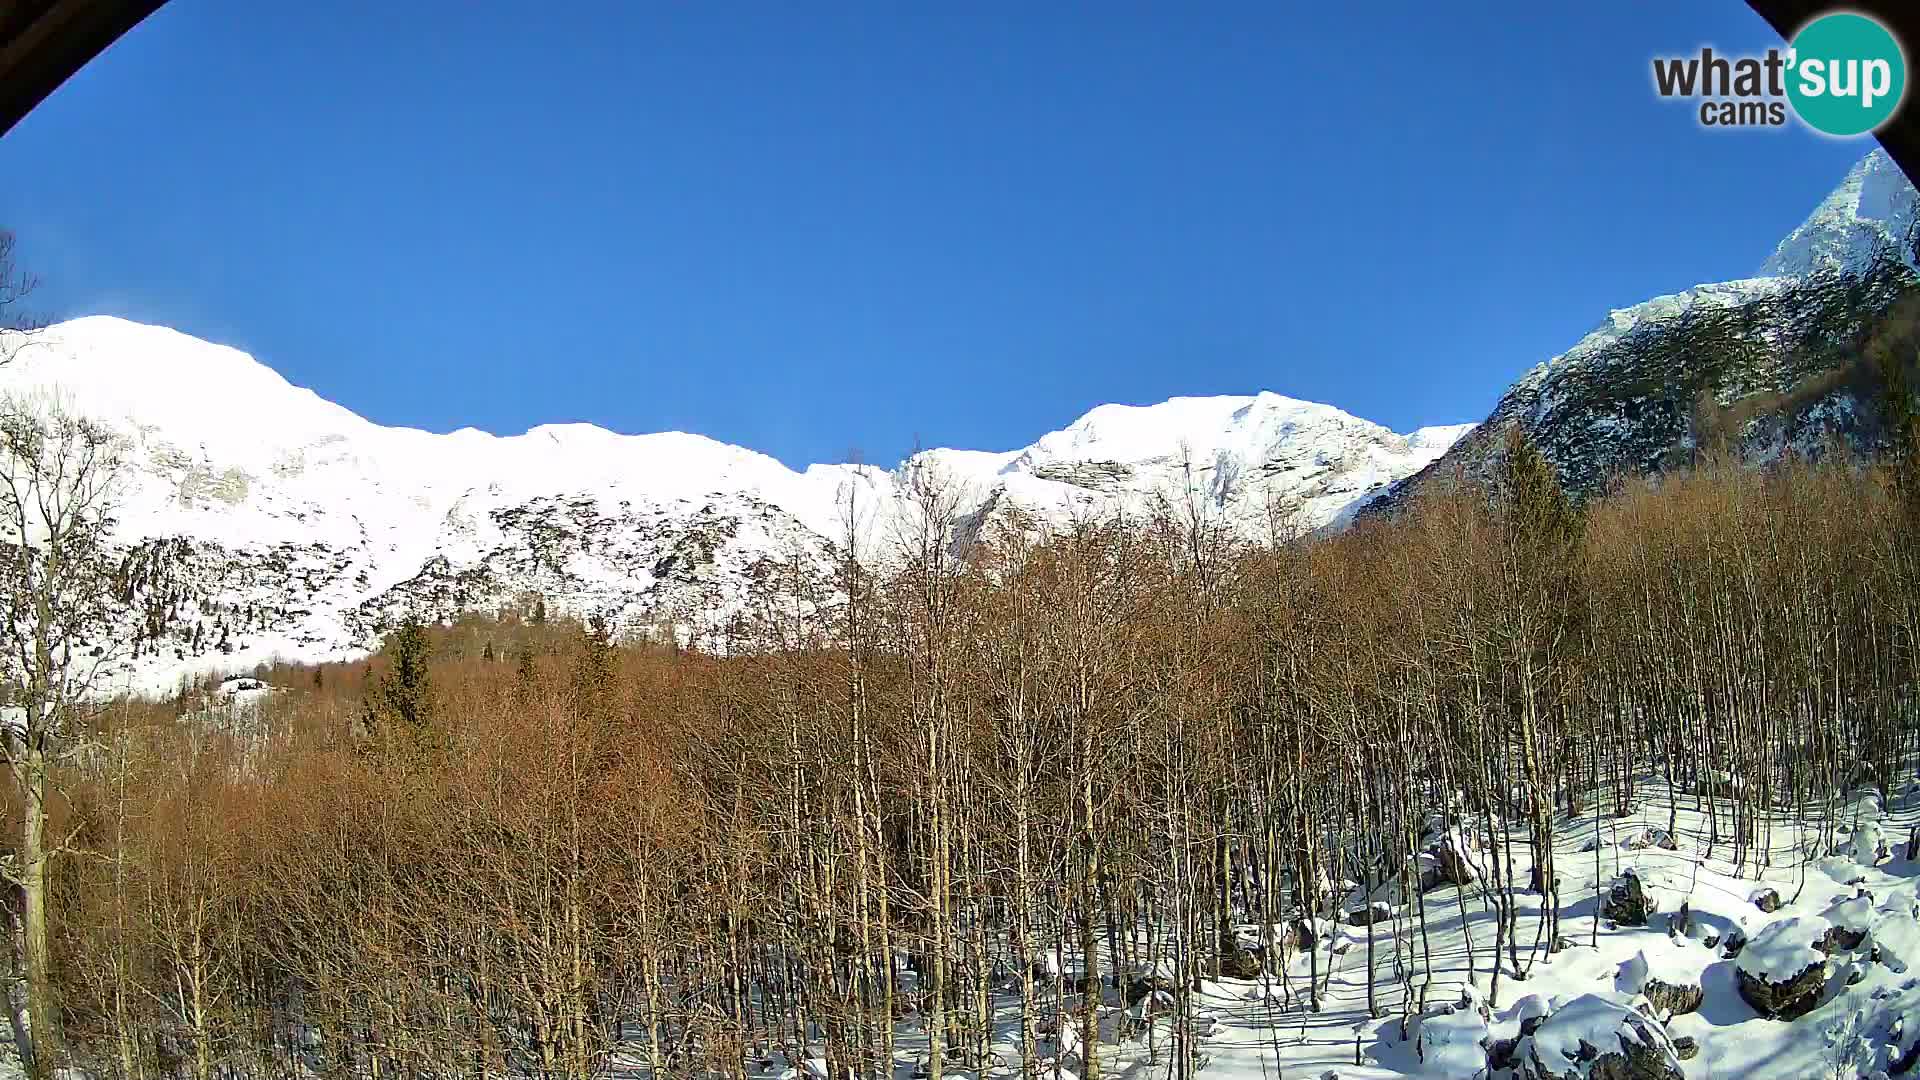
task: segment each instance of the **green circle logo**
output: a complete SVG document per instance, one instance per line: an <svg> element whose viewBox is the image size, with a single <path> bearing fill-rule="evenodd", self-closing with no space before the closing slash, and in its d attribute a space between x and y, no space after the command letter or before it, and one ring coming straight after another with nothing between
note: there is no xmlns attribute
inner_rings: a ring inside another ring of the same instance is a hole
<svg viewBox="0 0 1920 1080"><path fill-rule="evenodd" d="M1906 61L1899 44L1886 28L1870 17L1852 13L1836 13L1817 18L1801 29L1791 42L1787 94L1798 116L1813 129L1833 136L1853 136L1871 132L1885 122L1899 106L1906 87Z"/></svg>

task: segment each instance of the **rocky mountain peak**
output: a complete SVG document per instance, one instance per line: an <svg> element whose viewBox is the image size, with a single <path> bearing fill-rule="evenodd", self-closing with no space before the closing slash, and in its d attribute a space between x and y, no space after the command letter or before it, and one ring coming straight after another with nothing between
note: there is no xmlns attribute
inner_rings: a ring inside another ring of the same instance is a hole
<svg viewBox="0 0 1920 1080"><path fill-rule="evenodd" d="M1597 494L1617 477L1654 473L1684 465L1708 443L1728 445L1755 461L1771 460L1786 452L1819 453L1836 438L1864 451L1877 443L1874 378L1861 362L1865 347L1894 303L1920 292L1916 208L1920 195L1884 152L1877 149L1859 161L1802 223L1785 237L1754 278L1702 285L1615 310L1565 352L1531 369L1508 389L1487 419L1428 467L1369 505L1389 511L1435 480L1459 474L1482 478L1498 457L1502 434L1513 424L1524 428L1557 468L1564 483L1581 496Z"/></svg>

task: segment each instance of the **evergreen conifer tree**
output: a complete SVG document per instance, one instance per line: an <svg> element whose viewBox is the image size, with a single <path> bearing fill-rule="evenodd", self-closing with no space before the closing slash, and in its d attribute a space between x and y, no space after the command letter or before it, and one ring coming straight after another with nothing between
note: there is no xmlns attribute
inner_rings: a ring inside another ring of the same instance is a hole
<svg viewBox="0 0 1920 1080"><path fill-rule="evenodd" d="M366 728L377 734L392 720L400 721L405 730L416 737L430 727L432 707L430 678L428 668L431 646L424 627L411 615L385 639L384 651L392 664L366 699Z"/></svg>

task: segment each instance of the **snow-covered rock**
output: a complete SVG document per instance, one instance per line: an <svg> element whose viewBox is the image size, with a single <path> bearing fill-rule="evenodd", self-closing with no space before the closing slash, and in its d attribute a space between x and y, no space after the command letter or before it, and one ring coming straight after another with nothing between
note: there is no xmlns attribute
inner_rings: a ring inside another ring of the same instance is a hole
<svg viewBox="0 0 1920 1080"><path fill-rule="evenodd" d="M1878 822L1867 820L1859 823L1852 833L1849 844L1849 851L1854 861L1863 866L1873 867L1888 853Z"/></svg>
<svg viewBox="0 0 1920 1080"><path fill-rule="evenodd" d="M1618 924L1625 926L1646 926L1650 915L1662 908L1660 891L1654 886L1652 877L1638 868L1628 866L1609 887L1602 915Z"/></svg>
<svg viewBox="0 0 1920 1080"><path fill-rule="evenodd" d="M1637 952L1622 964L1616 980L1616 990L1622 993L1632 995L1641 993L1650 977L1650 965L1646 954L1643 950Z"/></svg>
<svg viewBox="0 0 1920 1080"><path fill-rule="evenodd" d="M1519 999L1508 1009L1505 1018L1508 1022L1519 1025L1522 1034L1531 1034L1529 1024L1535 1022L1544 1020L1551 1012L1551 1006L1545 998L1537 994L1529 994Z"/></svg>
<svg viewBox="0 0 1920 1080"><path fill-rule="evenodd" d="M1792 916L1772 922L1754 934L1740 953L1735 966L1740 995L1757 1011L1766 1016L1790 1020L1805 1014L1817 1005L1829 972L1828 952L1835 926L1821 916Z"/></svg>
<svg viewBox="0 0 1920 1080"><path fill-rule="evenodd" d="M1843 949L1857 948L1864 942L1876 921L1877 913L1870 898L1865 896L1858 896L1831 904L1821 915L1834 927L1829 943Z"/></svg>
<svg viewBox="0 0 1920 1080"><path fill-rule="evenodd" d="M1759 277L1802 277L1819 272L1857 273L1865 269L1875 250L1899 247L1913 231L1916 218L1916 202L1913 185L1885 151L1877 149L1862 159L1799 227L1784 238L1760 268Z"/></svg>
<svg viewBox="0 0 1920 1080"><path fill-rule="evenodd" d="M1593 994L1578 997L1558 1008L1529 1035L1522 1037L1516 1050L1517 1075L1526 1080L1683 1080L1685 1074L1674 1046L1660 1024L1613 996Z"/></svg>
<svg viewBox="0 0 1920 1080"><path fill-rule="evenodd" d="M1674 851L1677 847L1677 842L1666 830L1649 826L1633 830L1621 838L1619 846L1625 849L1636 851L1654 848Z"/></svg>
<svg viewBox="0 0 1920 1080"><path fill-rule="evenodd" d="M1470 884L1477 879L1473 844L1456 825L1447 829L1425 847L1416 857L1417 878L1422 892L1446 885L1463 886Z"/></svg>
<svg viewBox="0 0 1920 1080"><path fill-rule="evenodd" d="M1417 1055L1422 1065L1422 1076L1430 1075L1436 1080L1473 1080L1484 1075L1488 1067L1489 1028L1485 1016L1470 1006L1447 1006L1437 1011L1418 1018L1414 1039Z"/></svg>
<svg viewBox="0 0 1920 1080"><path fill-rule="evenodd" d="M1391 904L1382 900L1375 900L1347 911L1344 916L1347 923L1354 926L1366 927L1385 922L1392 918L1393 909Z"/></svg>
<svg viewBox="0 0 1920 1080"><path fill-rule="evenodd" d="M1884 906L1876 912L1870 928L1871 941L1877 957L1895 973L1904 973L1920 962L1920 922L1905 905Z"/></svg>

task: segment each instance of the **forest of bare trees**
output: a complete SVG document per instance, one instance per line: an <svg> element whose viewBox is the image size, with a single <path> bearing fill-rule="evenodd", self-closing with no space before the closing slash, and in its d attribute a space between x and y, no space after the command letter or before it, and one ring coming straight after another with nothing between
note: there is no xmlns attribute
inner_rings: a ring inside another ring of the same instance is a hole
<svg viewBox="0 0 1920 1080"><path fill-rule="evenodd" d="M30 1015L66 1059L118 1077L599 1075L615 1065L658 1076L740 1075L811 1046L834 1077L888 1077L899 1039L921 1039L928 1076L981 1064L996 1025L1018 1023L1008 1066L1046 1076L1069 1047L1078 1076L1101 1076L1103 1023L1143 1016L1173 1077L1191 1074L1185 986L1205 976L1270 972L1284 984L1278 1014L1318 1008L1319 953L1289 964L1324 919L1389 919L1414 963L1368 965L1367 1005L1383 1017L1426 1005L1422 935L1442 912L1491 911L1470 960L1500 995L1595 920L1564 919L1555 838L1600 830L1650 789L1709 814L1712 846L1757 873L1781 807L1830 829L1838 797L1862 785L1889 786L1919 732L1912 701L1920 626L1920 490L1903 459L1746 467L1710 460L1575 509L1540 456L1515 438L1491 496L1474 484L1429 492L1404 513L1328 535L1235 541L1211 497L1172 498L1152 520L1087 520L1046 538L1016 522L979 534L960 529L937 477L916 482L917 511L884 560L853 549L863 508L850 502L837 597L791 595L782 573L766 574L761 613L781 638L755 653L723 657L614 639L600 626L516 615L398 631L372 663L262 672L279 688L244 726L198 687L167 703L123 703L88 714L49 757L50 978Z"/></svg>

